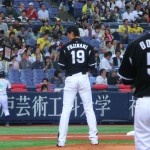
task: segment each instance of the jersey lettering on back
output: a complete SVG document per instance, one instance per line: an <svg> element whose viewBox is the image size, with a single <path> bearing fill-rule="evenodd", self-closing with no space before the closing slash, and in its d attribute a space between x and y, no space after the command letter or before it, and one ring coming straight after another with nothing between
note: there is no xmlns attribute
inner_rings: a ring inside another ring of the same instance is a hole
<svg viewBox="0 0 150 150"><path fill-rule="evenodd" d="M87 44L84 42L79 38L75 39L74 39L70 42L64 46L62 48L60 51L59 65L65 66L66 67L65 71L69 73L67 74L72 74L80 72L87 72L89 67L89 65L95 65L95 56L93 48L88 44Z"/></svg>
<svg viewBox="0 0 150 150"><path fill-rule="evenodd" d="M144 50L147 48L150 48L150 39L149 39L145 41L142 41L139 43L143 51Z"/></svg>

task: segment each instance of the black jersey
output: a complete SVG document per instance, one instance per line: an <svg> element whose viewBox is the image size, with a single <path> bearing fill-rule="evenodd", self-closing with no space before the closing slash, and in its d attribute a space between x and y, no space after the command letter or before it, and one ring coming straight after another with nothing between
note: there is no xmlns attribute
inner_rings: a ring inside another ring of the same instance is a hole
<svg viewBox="0 0 150 150"><path fill-rule="evenodd" d="M66 70L66 76L69 76L79 72L86 73L88 70L90 66L95 66L95 54L93 48L93 47L88 44L84 42L79 38L76 38L74 39L65 45L60 49L59 63L58 63L60 66Z"/></svg>
<svg viewBox="0 0 150 150"><path fill-rule="evenodd" d="M119 72L120 76L126 81L130 81L126 83L130 83L136 86L135 96L139 97L146 96L150 96L150 33L146 34L137 39L130 44L128 46L124 55L123 60L120 67Z"/></svg>

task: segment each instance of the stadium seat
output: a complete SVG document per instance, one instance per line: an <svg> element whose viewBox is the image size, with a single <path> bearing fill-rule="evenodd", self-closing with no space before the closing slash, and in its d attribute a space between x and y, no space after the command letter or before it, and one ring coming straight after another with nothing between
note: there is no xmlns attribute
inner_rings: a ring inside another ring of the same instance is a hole
<svg viewBox="0 0 150 150"><path fill-rule="evenodd" d="M98 90L107 90L108 89L108 85L102 84L96 84L92 86L93 89Z"/></svg>
<svg viewBox="0 0 150 150"><path fill-rule="evenodd" d="M43 5L44 3L47 9L51 7L50 3L48 2L44 2Z"/></svg>
<svg viewBox="0 0 150 150"><path fill-rule="evenodd" d="M150 33L150 30L148 28L147 30L146 28L145 33Z"/></svg>
<svg viewBox="0 0 150 150"><path fill-rule="evenodd" d="M49 89L48 92L54 92L54 90L53 89ZM36 89L37 92L41 92L41 89Z"/></svg>
<svg viewBox="0 0 150 150"><path fill-rule="evenodd" d="M24 84L12 84L11 87L11 89L19 89L17 88L22 89L26 89L26 85Z"/></svg>
<svg viewBox="0 0 150 150"><path fill-rule="evenodd" d="M17 2L22 2L22 0L14 0Z"/></svg>
<svg viewBox="0 0 150 150"><path fill-rule="evenodd" d="M7 73L8 81L9 79L10 83L21 83L20 78L20 74L19 70L13 69L9 69Z"/></svg>
<svg viewBox="0 0 150 150"><path fill-rule="evenodd" d="M43 78L45 78L45 74L43 69L33 69L33 81L34 85L42 83Z"/></svg>
<svg viewBox="0 0 150 150"><path fill-rule="evenodd" d="M33 74L31 69L21 69L20 72L20 79L22 83L27 85L28 86L33 86Z"/></svg>
<svg viewBox="0 0 150 150"><path fill-rule="evenodd" d="M58 8L54 7L52 7L48 9L49 14L53 14L57 15L58 13Z"/></svg>
<svg viewBox="0 0 150 150"><path fill-rule="evenodd" d="M6 11L5 7L0 7L0 12L6 13L4 12Z"/></svg>
<svg viewBox="0 0 150 150"><path fill-rule="evenodd" d="M74 17L77 18L79 17L80 19L82 16L82 9L84 5L83 3L76 2L74 5Z"/></svg>
<svg viewBox="0 0 150 150"><path fill-rule="evenodd" d="M37 84L36 87L38 89L40 89L42 85L43 84Z"/></svg>
<svg viewBox="0 0 150 150"><path fill-rule="evenodd" d="M33 87L34 85L33 81L29 80L22 80L22 83L27 85L29 88L30 86Z"/></svg>
<svg viewBox="0 0 150 150"><path fill-rule="evenodd" d="M19 76L19 70L15 69L9 69L8 71L8 75L14 75L14 74Z"/></svg>
<svg viewBox="0 0 150 150"><path fill-rule="evenodd" d="M90 45L97 48L99 51L100 47L100 43L96 40L92 39L94 40L90 40Z"/></svg>
<svg viewBox="0 0 150 150"><path fill-rule="evenodd" d="M131 33L130 35L129 33L128 39L128 43L129 43L138 38L139 36L139 34L135 34Z"/></svg>
<svg viewBox="0 0 150 150"><path fill-rule="evenodd" d="M45 77L48 78L49 81L54 75L54 73L45 73Z"/></svg>
<svg viewBox="0 0 150 150"><path fill-rule="evenodd" d="M42 84L37 84L36 87L37 89L41 88ZM53 84L50 84L47 86L52 87L53 87Z"/></svg>
<svg viewBox="0 0 150 150"><path fill-rule="evenodd" d="M39 2L35 2L35 0L33 3L35 8L39 8L40 7Z"/></svg>
<svg viewBox="0 0 150 150"><path fill-rule="evenodd" d="M26 1L29 3L30 2L34 2L34 0L23 0Z"/></svg>
<svg viewBox="0 0 150 150"><path fill-rule="evenodd" d="M131 90L129 89L119 89L119 92L131 92Z"/></svg>
<svg viewBox="0 0 150 150"><path fill-rule="evenodd" d="M37 41L33 39L27 39L26 42L26 44L31 46L34 47L36 45Z"/></svg>
<svg viewBox="0 0 150 150"><path fill-rule="evenodd" d="M129 44L124 44L124 48L126 49L128 45Z"/></svg>
<svg viewBox="0 0 150 150"><path fill-rule="evenodd" d="M81 36L81 40L84 42L89 44L91 39L91 38L87 36L83 36L82 38Z"/></svg>
<svg viewBox="0 0 150 150"><path fill-rule="evenodd" d="M119 24L116 22L109 22L109 24L108 24L111 29L118 29L119 28Z"/></svg>
<svg viewBox="0 0 150 150"><path fill-rule="evenodd" d="M20 69L21 76L22 75L32 75L32 70L30 69Z"/></svg>
<svg viewBox="0 0 150 150"><path fill-rule="evenodd" d="M130 89L131 87L131 85L128 85L120 84L116 87L118 87L118 89Z"/></svg>
<svg viewBox="0 0 150 150"><path fill-rule="evenodd" d="M59 87L60 88L64 88L66 86L64 84L60 84Z"/></svg>
<svg viewBox="0 0 150 150"><path fill-rule="evenodd" d="M26 1L22 2L22 0L20 1L18 1L19 7L21 3L22 4L23 3L25 7L29 8L27 7L29 7L29 2Z"/></svg>
<svg viewBox="0 0 150 150"><path fill-rule="evenodd" d="M114 38L115 39L119 41L120 41L121 37L120 39L120 34L118 32L114 32L113 34L112 32L112 35Z"/></svg>
<svg viewBox="0 0 150 150"><path fill-rule="evenodd" d="M13 88L15 89L11 89L11 92L27 92L27 89L17 88Z"/></svg>
<svg viewBox="0 0 150 150"><path fill-rule="evenodd" d="M69 38L68 37L64 35L63 37L62 35L62 39L61 37L60 42L64 43L64 44L68 42L69 42Z"/></svg>

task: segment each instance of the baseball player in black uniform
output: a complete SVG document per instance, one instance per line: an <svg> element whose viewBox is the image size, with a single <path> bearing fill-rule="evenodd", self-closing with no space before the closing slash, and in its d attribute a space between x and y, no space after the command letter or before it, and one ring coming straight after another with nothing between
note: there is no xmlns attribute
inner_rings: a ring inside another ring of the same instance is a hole
<svg viewBox="0 0 150 150"><path fill-rule="evenodd" d="M135 113L134 124L135 136L135 140L136 150L150 150L150 33L149 33L142 36L128 45L127 49L124 55L123 60L120 67L119 72L120 77L122 77L124 85L125 84L131 84L135 86L135 90L134 95L138 98L136 104Z"/></svg>
<svg viewBox="0 0 150 150"><path fill-rule="evenodd" d="M69 26L67 29L67 33L70 40L70 42L63 46L60 50L59 64L61 68L62 69L66 70L66 77L64 90L63 101L63 108L60 120L59 128L58 141L57 146L61 147L65 146L67 132L68 130L68 126L70 114L72 109L77 92L79 92L81 98L83 103L84 110L86 115L87 121L89 128L89 138L91 142L92 145L98 144L98 139L97 132L98 134L97 125L95 114L93 110L92 96L90 84L88 75L87 73L89 68L94 68L95 64L95 55L94 51L92 47L81 40L79 36L79 31L77 26Z"/></svg>

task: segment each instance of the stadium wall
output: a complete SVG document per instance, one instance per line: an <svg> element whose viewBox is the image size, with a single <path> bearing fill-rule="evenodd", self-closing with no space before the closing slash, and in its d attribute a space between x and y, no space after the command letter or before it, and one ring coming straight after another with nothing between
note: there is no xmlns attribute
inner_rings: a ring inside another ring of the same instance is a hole
<svg viewBox="0 0 150 150"><path fill-rule="evenodd" d="M37 124L43 123L58 124L62 108L62 103L63 93L61 92L44 93L38 92L24 92L9 92L8 95L9 106L10 116L10 123L39 123ZM111 123L115 122L119 122L128 123L133 122L134 112L135 103L136 99L131 93L107 92L93 92L93 103L94 109L98 123L99 124L105 122ZM79 95L77 95L75 99L74 106L72 110L70 119L70 123L77 123L81 124L86 122L86 119L85 114L83 110L83 105L82 103ZM4 114L1 108L0 109L0 122L5 122L5 119Z"/></svg>

